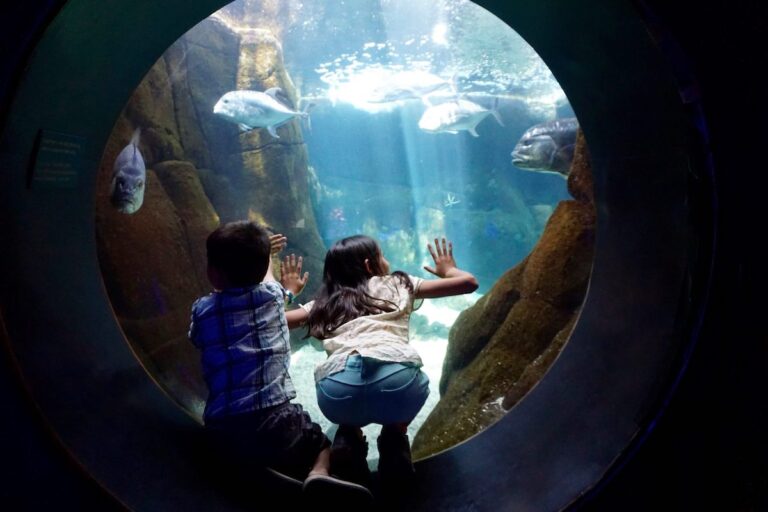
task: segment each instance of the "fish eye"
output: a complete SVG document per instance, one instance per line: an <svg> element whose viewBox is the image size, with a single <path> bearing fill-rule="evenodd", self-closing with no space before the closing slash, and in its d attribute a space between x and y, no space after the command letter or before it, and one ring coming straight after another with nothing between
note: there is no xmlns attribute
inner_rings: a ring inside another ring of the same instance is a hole
<svg viewBox="0 0 768 512"><path fill-rule="evenodd" d="M144 185L144 181L140 179L140 180L137 181L136 184L138 187L142 187Z"/></svg>
<svg viewBox="0 0 768 512"><path fill-rule="evenodd" d="M224 99L223 102L224 103L229 103L229 100L228 99Z"/></svg>

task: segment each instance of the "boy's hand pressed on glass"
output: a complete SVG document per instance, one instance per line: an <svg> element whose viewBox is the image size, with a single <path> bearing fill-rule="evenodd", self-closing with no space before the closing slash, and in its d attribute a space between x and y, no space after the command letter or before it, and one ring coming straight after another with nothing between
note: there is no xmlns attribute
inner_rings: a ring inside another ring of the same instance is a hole
<svg viewBox="0 0 768 512"><path fill-rule="evenodd" d="M272 257L279 253L287 244L287 237L281 234L273 234L269 235L270 249L270 255L268 267L263 281L277 281L275 278L272 267Z"/></svg>
<svg viewBox="0 0 768 512"><path fill-rule="evenodd" d="M283 259L280 264L280 282L285 289L291 291L294 295L298 295L304 289L309 277L309 273L305 271L302 276L302 269L303 259L300 255L297 259L294 253Z"/></svg>
<svg viewBox="0 0 768 512"><path fill-rule="evenodd" d="M269 236L270 246L270 254L275 255L284 249L287 243L287 237L281 234L274 234Z"/></svg>
<svg viewBox="0 0 768 512"><path fill-rule="evenodd" d="M424 266L425 270L441 278L434 280L427 280L423 282L416 294L416 298L435 298L470 293L476 290L478 286L476 278L470 273L459 269L456 265L453 255L453 244L442 237L442 243L435 237L435 247L428 243L427 247L434 262L434 267Z"/></svg>

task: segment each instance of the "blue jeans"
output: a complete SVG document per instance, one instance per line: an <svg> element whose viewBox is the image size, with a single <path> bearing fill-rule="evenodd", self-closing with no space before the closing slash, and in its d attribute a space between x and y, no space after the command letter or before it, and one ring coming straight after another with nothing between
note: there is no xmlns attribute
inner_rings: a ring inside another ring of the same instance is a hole
<svg viewBox="0 0 768 512"><path fill-rule="evenodd" d="M385 362L353 354L348 357L344 370L321 379L316 385L318 404L324 415L331 421L337 424L361 427L371 423L386 425L396 423L409 423L417 414L425 402L429 394L429 379L419 368L398 363Z"/></svg>

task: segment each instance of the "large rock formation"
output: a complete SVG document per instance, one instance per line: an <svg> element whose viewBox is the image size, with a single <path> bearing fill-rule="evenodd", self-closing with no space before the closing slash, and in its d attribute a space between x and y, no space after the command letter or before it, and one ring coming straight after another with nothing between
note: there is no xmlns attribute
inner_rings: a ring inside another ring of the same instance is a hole
<svg viewBox="0 0 768 512"><path fill-rule="evenodd" d="M187 338L191 302L211 289L206 279L205 237L223 221L249 218L263 222L289 237L289 250L305 255L306 267L318 284L325 250L317 230L308 195L308 159L298 122L289 123L279 129L280 139L274 139L263 129L240 134L236 126L212 115L213 104L225 93L238 88L262 90L279 85L296 106L296 93L284 67L279 42L266 30L251 30L240 33L213 16L185 35L153 66L124 109L105 148L97 180L96 221L99 258L106 288L121 326L138 357L170 395L191 412L201 414L206 392L199 366L199 354ZM134 215L124 215L111 207L108 196L113 163L120 150L128 143L135 128L143 130L139 146L148 167L144 204Z"/></svg>
<svg viewBox="0 0 768 512"><path fill-rule="evenodd" d="M489 292L472 307L462 313L450 332L448 351L444 363L440 385L441 399L415 438L413 448L415 457L422 458L448 448L472 436L499 419L542 377L566 341L572 329L585 294L592 264L595 217L590 164L584 137L580 134L569 180L569 191L575 199L561 202L551 216L539 241L527 258L504 274Z"/></svg>
<svg viewBox="0 0 768 512"><path fill-rule="evenodd" d="M300 118L298 117L276 129L279 138L275 138L263 129L253 130L239 134L240 150L231 157L231 167L241 169L237 182L243 196L242 201L248 208L248 217L272 227L288 236L289 244L288 251L304 255L304 268L317 279L312 280L304 293L309 297L320 282L325 249L317 229L313 210L309 200L308 155L301 133ZM300 110L295 89L283 64L282 49L279 42L270 31L263 29L243 29L239 32L241 37L237 85L238 89L263 91L273 87L280 87L293 110Z"/></svg>

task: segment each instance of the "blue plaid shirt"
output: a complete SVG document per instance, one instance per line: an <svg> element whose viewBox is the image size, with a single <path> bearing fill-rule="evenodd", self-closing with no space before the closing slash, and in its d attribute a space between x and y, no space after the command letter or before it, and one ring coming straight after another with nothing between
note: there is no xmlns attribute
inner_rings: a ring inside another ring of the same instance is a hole
<svg viewBox="0 0 768 512"><path fill-rule="evenodd" d="M291 352L287 324L284 311L283 287L278 283L270 280L251 287L228 289L201 297L192 305L191 322L188 338L201 350L203 373L209 392L204 414L205 420L258 410L287 402L297 395L288 372Z"/></svg>

